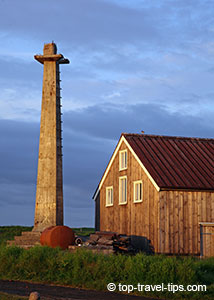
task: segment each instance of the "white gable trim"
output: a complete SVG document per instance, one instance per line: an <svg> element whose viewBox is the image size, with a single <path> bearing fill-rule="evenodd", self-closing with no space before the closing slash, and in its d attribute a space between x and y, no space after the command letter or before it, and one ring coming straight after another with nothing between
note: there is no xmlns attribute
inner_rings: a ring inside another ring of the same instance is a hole
<svg viewBox="0 0 214 300"><path fill-rule="evenodd" d="M124 139L124 141L128 148L135 158L146 174L158 192L159 190L160 192L160 187L159 187L151 176L150 174L139 158L130 145L127 140L123 137Z"/></svg>
<svg viewBox="0 0 214 300"><path fill-rule="evenodd" d="M125 138L126 137L122 136L116 148L110 161L102 178L95 194L93 198L95 200L98 195L99 192L108 173L115 158L122 143L123 142L124 142L132 154L135 158L146 174L158 192L159 190L160 192L160 187L159 187L151 176L150 174L145 167L136 154L128 142Z"/></svg>

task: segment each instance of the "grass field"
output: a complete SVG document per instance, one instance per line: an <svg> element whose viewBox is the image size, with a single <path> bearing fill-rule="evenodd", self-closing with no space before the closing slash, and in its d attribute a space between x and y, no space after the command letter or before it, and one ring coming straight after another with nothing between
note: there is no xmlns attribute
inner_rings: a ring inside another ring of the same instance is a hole
<svg viewBox="0 0 214 300"><path fill-rule="evenodd" d="M15 226L0 226L0 245L4 243L6 243L7 240L11 240L15 237L14 236L22 235L20 234L24 231L31 231L33 227Z"/></svg>
<svg viewBox="0 0 214 300"><path fill-rule="evenodd" d="M150 256L140 253L135 256L95 254L88 250L79 248L74 254L67 251L63 251L57 248L53 249L48 247L37 246L27 250L16 247L5 247L4 239L8 237L1 226L2 244L0 247L0 279L21 280L28 280L33 282L50 283L54 283L64 285L69 285L75 287L107 291L106 287L108 283L113 282L118 286L119 283L136 286L138 283L146 285L165 284L171 283L179 285L206 285L208 289L207 293L197 292L193 293L187 292L180 292L174 293L166 291L162 292L146 292L138 294L154 297L160 297L170 299L199 299L208 300L214 299L214 258L201 260L191 257L169 257L162 255L156 255ZM14 229L4 228L10 235L18 230L23 230L23 228ZM82 229L81 233L91 231Z"/></svg>
<svg viewBox="0 0 214 300"><path fill-rule="evenodd" d="M95 229L94 228L90 228L84 227L82 228L72 228L76 234L76 235L85 236L89 236L90 234L95 232Z"/></svg>

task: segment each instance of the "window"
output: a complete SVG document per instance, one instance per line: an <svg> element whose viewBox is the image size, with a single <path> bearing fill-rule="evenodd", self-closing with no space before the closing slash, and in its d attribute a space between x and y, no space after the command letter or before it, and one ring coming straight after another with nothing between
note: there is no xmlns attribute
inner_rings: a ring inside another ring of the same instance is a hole
<svg viewBox="0 0 214 300"><path fill-rule="evenodd" d="M134 202L142 202L142 181L135 181L134 184Z"/></svg>
<svg viewBox="0 0 214 300"><path fill-rule="evenodd" d="M119 154L119 170L123 170L127 168L127 150L122 150L124 151L120 151Z"/></svg>
<svg viewBox="0 0 214 300"><path fill-rule="evenodd" d="M106 187L106 206L113 206L113 186L109 186L111 187Z"/></svg>
<svg viewBox="0 0 214 300"><path fill-rule="evenodd" d="M121 177L119 177L119 204L126 204L127 202L127 177L125 176Z"/></svg>

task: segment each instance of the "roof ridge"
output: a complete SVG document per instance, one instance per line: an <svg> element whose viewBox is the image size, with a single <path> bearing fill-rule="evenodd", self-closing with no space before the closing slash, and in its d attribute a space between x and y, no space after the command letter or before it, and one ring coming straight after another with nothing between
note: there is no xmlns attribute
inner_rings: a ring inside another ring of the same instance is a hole
<svg viewBox="0 0 214 300"><path fill-rule="evenodd" d="M130 133L122 133L121 136L135 136L153 138L158 138L171 139L186 140L203 141L207 141L214 142L214 138L209 138L193 137L177 136L158 135L146 134L142 133L144 134Z"/></svg>

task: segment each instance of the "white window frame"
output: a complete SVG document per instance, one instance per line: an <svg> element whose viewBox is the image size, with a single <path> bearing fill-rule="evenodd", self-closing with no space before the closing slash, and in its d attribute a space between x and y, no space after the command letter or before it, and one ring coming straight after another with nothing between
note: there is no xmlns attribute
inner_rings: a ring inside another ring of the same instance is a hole
<svg viewBox="0 0 214 300"><path fill-rule="evenodd" d="M109 186L107 187L106 188L106 207L114 206L113 205L113 199L114 201L113 192L113 186ZM108 193L110 189L111 193L111 199L109 199L109 193ZM112 198L112 203L111 201Z"/></svg>
<svg viewBox="0 0 214 300"><path fill-rule="evenodd" d="M142 180L136 180L138 181L134 181L133 184L133 200L134 198L133 202L135 203L139 203L143 201L143 184ZM136 199L136 192L135 194L136 190L138 184L141 184L141 199Z"/></svg>
<svg viewBox="0 0 214 300"><path fill-rule="evenodd" d="M119 205L123 205L127 204L127 176L123 176L119 177ZM122 186L121 188L122 180L126 179L124 180L126 180L126 184L125 195L125 201L122 202L121 196L122 198L121 190Z"/></svg>
<svg viewBox="0 0 214 300"><path fill-rule="evenodd" d="M121 171L127 169L127 167L128 155L127 150L123 150L119 151L119 170ZM123 156L125 154L126 160L126 164L125 166L121 166L123 165L123 160L122 162Z"/></svg>

